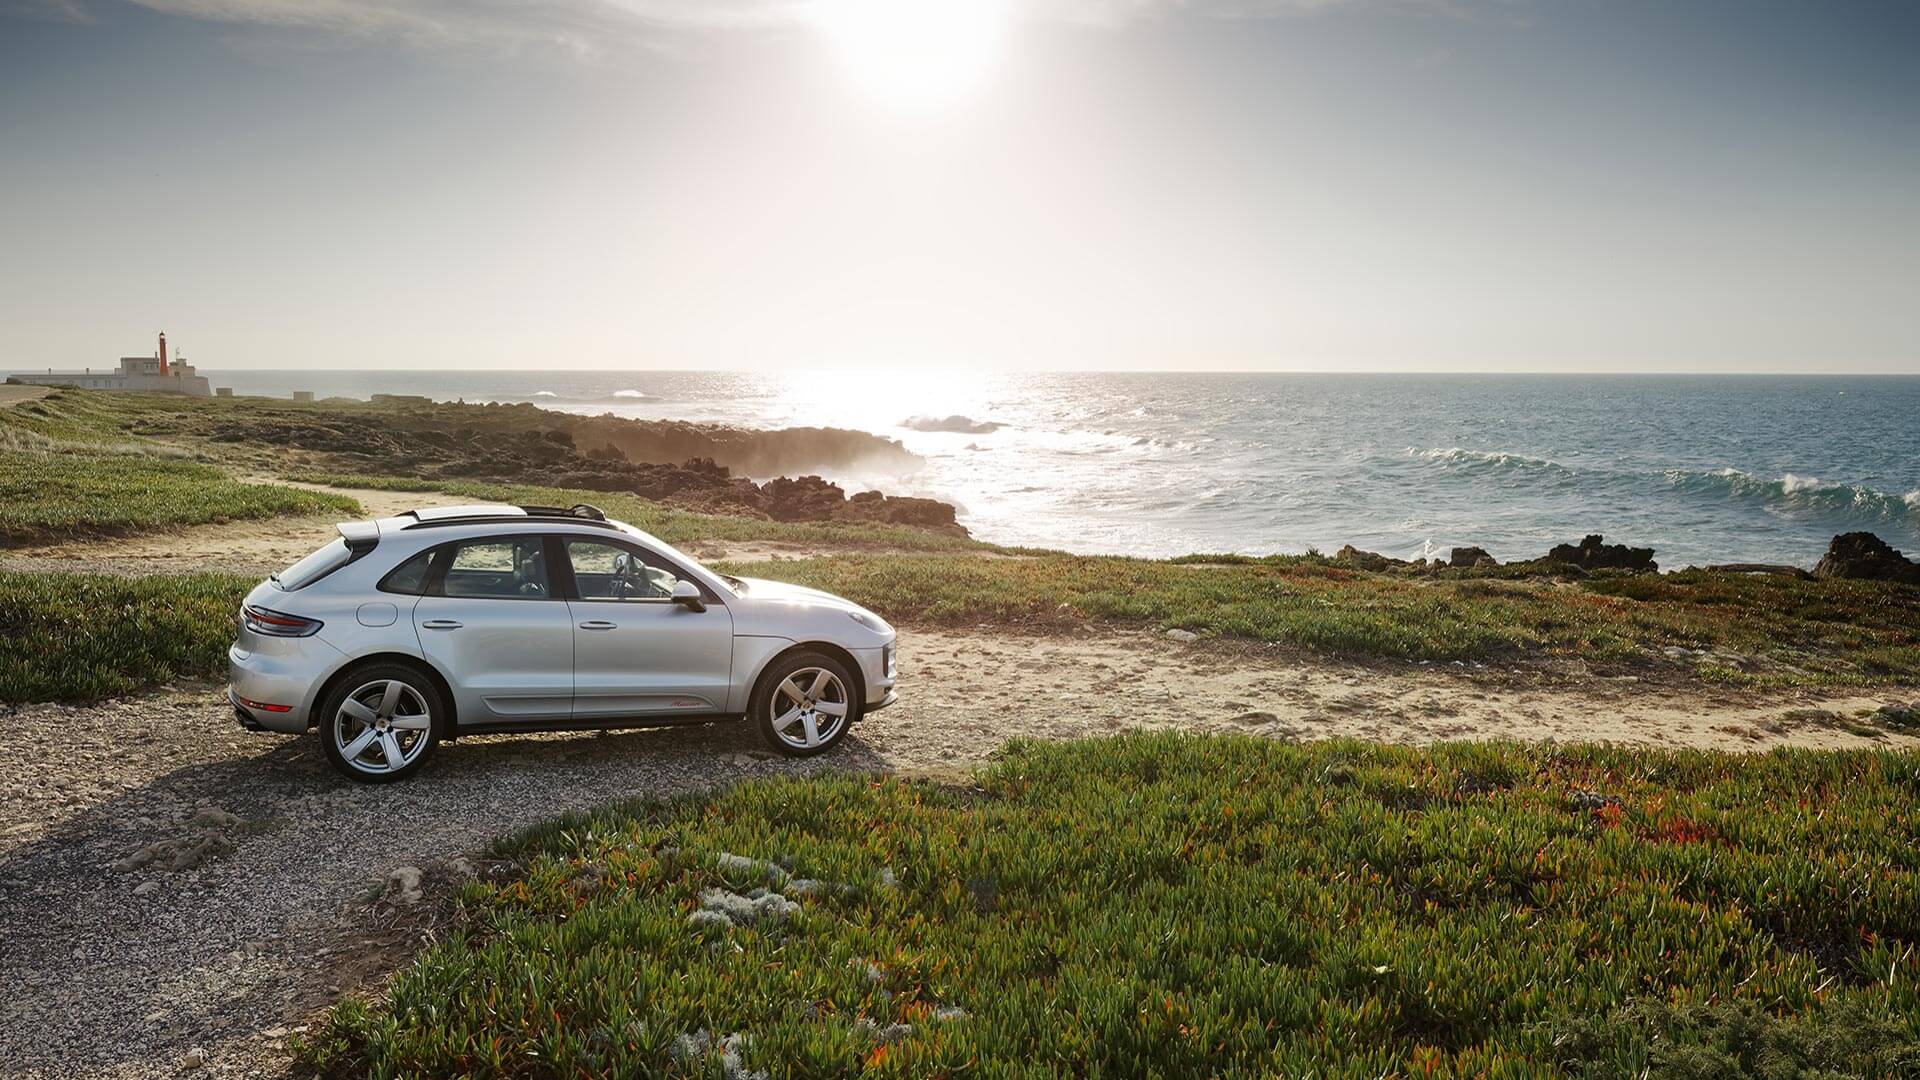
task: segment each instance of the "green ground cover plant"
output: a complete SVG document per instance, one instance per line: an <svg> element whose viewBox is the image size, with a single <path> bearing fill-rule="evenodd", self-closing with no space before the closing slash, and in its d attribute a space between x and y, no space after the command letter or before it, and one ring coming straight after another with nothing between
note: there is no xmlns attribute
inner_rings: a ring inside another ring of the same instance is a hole
<svg viewBox="0 0 1920 1080"><path fill-rule="evenodd" d="M239 483L218 467L157 453L97 450L59 445L21 448L0 445L0 547L43 541L128 534L204 523L285 515L332 513L353 516L361 509L354 499L280 485Z"/></svg>
<svg viewBox="0 0 1920 1080"><path fill-rule="evenodd" d="M966 789L849 774L756 781L673 803L638 802L556 821L501 846L510 868L461 892L452 936L423 952L375 997L339 1004L299 1052L331 1076L1320 1076L1858 1077L1920 1075L1920 856L1920 757L1910 753L1777 751L1763 756L1480 743L1423 748L1152 734L1061 744L1014 743Z"/></svg>
<svg viewBox="0 0 1920 1080"><path fill-rule="evenodd" d="M1549 578L1423 577L1369 573L1313 556L1273 557L1250 563L1206 564L1111 557L947 558L906 554L854 554L765 565L730 564L731 574L763 574L841 594L895 620L954 625L988 622L1050 628L1090 618L1130 622L1287 644L1322 653L1419 661L1484 661L1548 655L1617 664L1674 649L1688 650L1684 663L1711 679L1758 684L1869 684L1920 677L1920 588L1886 583L1686 571L1669 575L1597 575L1573 583Z"/></svg>
<svg viewBox="0 0 1920 1080"><path fill-rule="evenodd" d="M256 581L233 575L203 574L135 577L101 574L0 572L0 703L96 699L129 693L178 678L210 678L225 674L226 648L234 638L240 601Z"/></svg>

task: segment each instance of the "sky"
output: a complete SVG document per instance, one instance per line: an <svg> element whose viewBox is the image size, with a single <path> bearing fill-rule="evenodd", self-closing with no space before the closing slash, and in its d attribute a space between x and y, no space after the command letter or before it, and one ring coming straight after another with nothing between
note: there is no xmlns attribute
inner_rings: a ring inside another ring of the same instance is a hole
<svg viewBox="0 0 1920 1080"><path fill-rule="evenodd" d="M1920 372L1920 4L1901 0L599 0L0 0L0 368L81 367L150 351L158 329L202 367L1347 370Z"/></svg>

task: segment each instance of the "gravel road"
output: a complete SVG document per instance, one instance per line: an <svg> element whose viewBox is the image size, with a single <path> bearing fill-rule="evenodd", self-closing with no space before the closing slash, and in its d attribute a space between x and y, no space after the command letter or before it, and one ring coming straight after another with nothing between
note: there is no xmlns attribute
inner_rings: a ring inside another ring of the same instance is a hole
<svg viewBox="0 0 1920 1080"><path fill-rule="evenodd" d="M427 775L412 783L367 788L340 779L311 739L249 734L235 726L217 692L201 688L88 707L30 706L5 717L0 809L0 971L11 985L0 1002L0 1070L22 1076L270 1075L286 1071L285 1037L319 1007L390 969L413 945L368 898L397 867L421 867L432 880L501 834L565 810L636 795L667 795L777 771L866 767L878 762L856 739L826 762L792 763L761 751L756 735L737 725L658 731L464 740L441 748ZM126 866L144 853L159 856L142 867Z"/></svg>

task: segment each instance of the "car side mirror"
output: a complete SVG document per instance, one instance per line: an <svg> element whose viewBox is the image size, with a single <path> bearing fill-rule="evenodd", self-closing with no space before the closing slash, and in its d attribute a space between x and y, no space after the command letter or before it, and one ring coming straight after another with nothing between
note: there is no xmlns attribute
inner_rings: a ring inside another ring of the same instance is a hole
<svg viewBox="0 0 1920 1080"><path fill-rule="evenodd" d="M690 581L680 580L673 587L671 597L673 602L696 612L704 612L706 608L699 586Z"/></svg>

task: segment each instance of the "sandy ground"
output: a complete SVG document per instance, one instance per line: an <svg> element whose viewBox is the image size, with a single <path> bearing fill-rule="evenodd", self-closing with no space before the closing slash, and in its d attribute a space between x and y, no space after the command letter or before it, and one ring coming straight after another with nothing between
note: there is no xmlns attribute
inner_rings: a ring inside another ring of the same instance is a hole
<svg viewBox="0 0 1920 1080"><path fill-rule="evenodd" d="M1345 665L1257 644L1090 627L1069 635L1021 635L986 627L902 630L900 704L871 716L830 756L803 764L772 756L743 725L638 732L471 738L443 747L423 775L399 786L361 787L335 776L313 738L241 732L215 687L184 687L93 706L30 706L0 714L0 973L16 991L0 997L0 1072L33 1076L152 1076L189 1072L253 1076L286 1072L285 1039L326 1005L394 970L430 931L434 892L465 873L489 841L517 827L620 797L670 795L757 776L842 768L946 777L966 773L1011 736L1053 739L1159 727L1296 739L1348 736L1413 743L1487 737L1763 750L1775 746L1918 746L1912 737L1868 735L1841 719L1920 696L1920 690L1761 693L1714 688L1686 678L1681 660L1644 678L1601 678L1574 666L1505 670L1469 665ZM192 528L164 537L49 546L0 558L0 564L136 572L213 568L259 573L287 564L333 534L331 520L278 521ZM423 869L430 899L413 905L373 899L394 869ZM420 502L418 494L354 490L370 514L392 513ZM205 855L175 869L167 861L185 849ZM161 862L128 864L161 844Z"/></svg>
<svg viewBox="0 0 1920 1080"><path fill-rule="evenodd" d="M22 402L36 400L52 392L54 388L42 386L12 385L0 383L0 408Z"/></svg>

